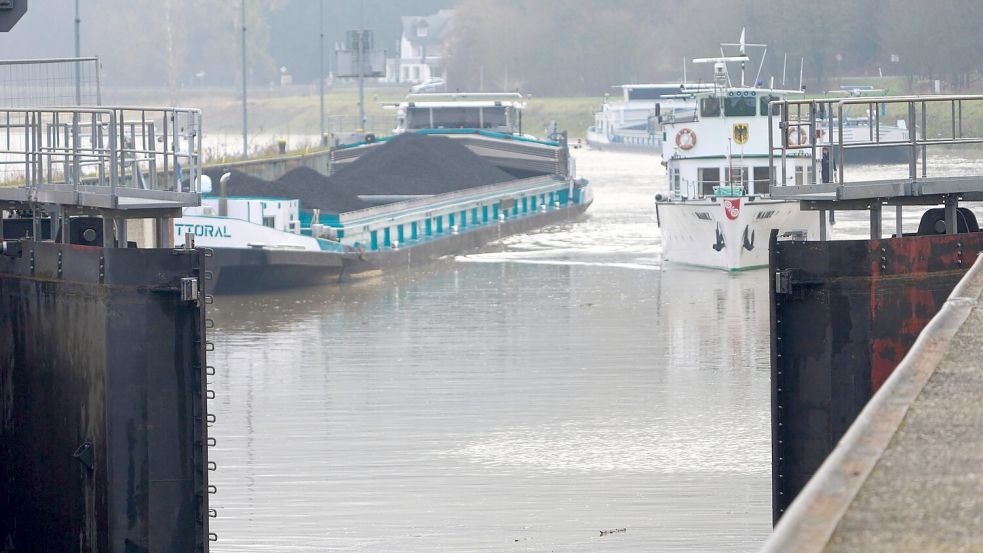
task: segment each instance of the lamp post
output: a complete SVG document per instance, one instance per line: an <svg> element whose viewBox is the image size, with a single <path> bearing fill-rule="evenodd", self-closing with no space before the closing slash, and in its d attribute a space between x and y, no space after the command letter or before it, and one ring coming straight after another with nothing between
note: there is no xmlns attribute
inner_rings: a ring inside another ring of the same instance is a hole
<svg viewBox="0 0 983 553"><path fill-rule="evenodd" d="M319 25L320 30L319 41L320 62L319 71L320 112L320 145L325 146L327 142L325 124L325 89L324 60L325 56L324 47L324 0L320 0Z"/></svg>
<svg viewBox="0 0 983 553"><path fill-rule="evenodd" d="M247 100L247 63L246 40L246 33L247 29L246 22L246 0L241 0L241 7L242 31L241 41L242 57L242 109L243 115L242 119L243 149L242 155L243 159L248 159L248 123Z"/></svg>
<svg viewBox="0 0 983 553"><path fill-rule="evenodd" d="M75 0L75 19L74 23L75 33L75 55L76 59L81 58L80 41L80 4L79 0ZM75 67L75 95L76 105L81 105L81 68L80 63L76 60Z"/></svg>
<svg viewBox="0 0 983 553"><path fill-rule="evenodd" d="M364 0L360 0L359 5L359 23L357 51L358 61L358 77L359 99L359 123L363 133L365 129L366 120L364 104L364 79L365 65L364 56L365 52L364 47L364 41L365 33L363 20L364 10Z"/></svg>

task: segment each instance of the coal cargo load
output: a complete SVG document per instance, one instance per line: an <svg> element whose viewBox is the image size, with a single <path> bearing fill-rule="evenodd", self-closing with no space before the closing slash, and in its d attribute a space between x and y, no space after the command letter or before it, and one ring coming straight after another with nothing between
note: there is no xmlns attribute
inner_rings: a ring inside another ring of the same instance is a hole
<svg viewBox="0 0 983 553"><path fill-rule="evenodd" d="M380 145L336 172L330 179L358 195L435 195L515 180L513 176L491 164L455 140L440 136L431 136L409 133L398 136Z"/></svg>
<svg viewBox="0 0 983 553"><path fill-rule="evenodd" d="M272 182L237 171L233 171L227 184L227 196L232 197L267 197L299 200L301 210L308 211L319 209L325 213L341 213L363 209L373 205L360 199L356 193L338 185L329 178L308 167L299 167L288 172L277 180Z"/></svg>
<svg viewBox="0 0 983 553"><path fill-rule="evenodd" d="M516 180L514 176L496 167L454 140L445 137L403 134L377 146L333 175L325 176L310 168L302 167L291 170L275 181L268 181L236 171L231 173L226 192L229 197L257 197L295 199L300 201L300 209L308 212L316 208L327 214L337 214L355 211L379 205L380 201L367 201L359 197L379 197L431 196Z"/></svg>

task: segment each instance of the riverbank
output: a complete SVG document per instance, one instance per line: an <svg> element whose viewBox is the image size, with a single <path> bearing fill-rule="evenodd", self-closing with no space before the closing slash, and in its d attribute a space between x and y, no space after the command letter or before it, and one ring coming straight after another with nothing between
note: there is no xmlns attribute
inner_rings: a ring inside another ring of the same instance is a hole
<svg viewBox="0 0 983 553"><path fill-rule="evenodd" d="M316 137L320 131L320 96L314 87L293 87L284 89L250 91L248 106L249 133L269 137L272 146L277 137L293 142L296 137ZM523 116L524 130L533 135L542 136L548 123L556 120L559 129L568 131L571 138L583 138L593 119L593 112L602 104L602 97L531 97ZM202 89L182 92L169 102L181 105L193 105L201 109L207 119L208 132L212 134L239 135L242 127L242 104L238 96L228 89ZM391 107L405 98L408 89L401 87L366 88L366 130L387 135L393 128L395 113ZM325 92L326 127L329 132L350 131L358 127L358 94L355 88L334 88ZM138 101L145 103L155 99L158 103L164 100L157 91L122 91L117 94L130 102Z"/></svg>

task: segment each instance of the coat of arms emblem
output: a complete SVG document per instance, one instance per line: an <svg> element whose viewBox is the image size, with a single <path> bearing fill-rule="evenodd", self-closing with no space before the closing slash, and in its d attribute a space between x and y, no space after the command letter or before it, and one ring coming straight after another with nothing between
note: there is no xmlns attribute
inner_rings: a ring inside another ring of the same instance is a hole
<svg viewBox="0 0 983 553"><path fill-rule="evenodd" d="M739 145L743 145L747 143L749 138L749 127L747 123L737 123L733 125L733 138L735 143Z"/></svg>

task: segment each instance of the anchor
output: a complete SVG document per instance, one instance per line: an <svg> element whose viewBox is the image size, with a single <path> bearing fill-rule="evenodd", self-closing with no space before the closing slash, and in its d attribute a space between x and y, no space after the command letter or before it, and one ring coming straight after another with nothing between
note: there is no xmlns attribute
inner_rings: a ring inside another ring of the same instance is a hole
<svg viewBox="0 0 983 553"><path fill-rule="evenodd" d="M743 247L748 251L753 251L754 247L755 234L753 230L750 233L750 241L749 238L749 227L750 226L746 225L743 234Z"/></svg>
<svg viewBox="0 0 983 553"><path fill-rule="evenodd" d="M724 236L721 231L719 223L717 223L715 231L716 236L716 240L712 247L715 251L720 252L725 246Z"/></svg>

